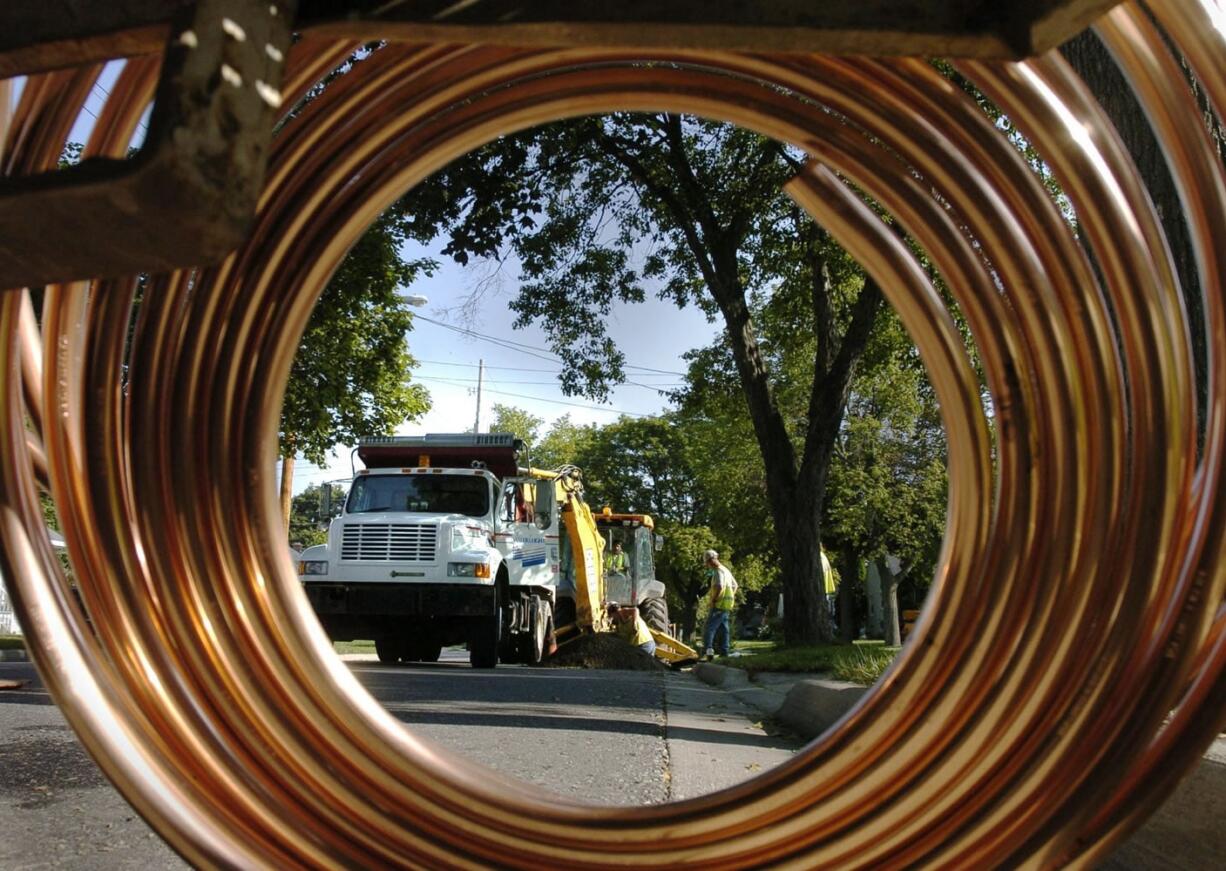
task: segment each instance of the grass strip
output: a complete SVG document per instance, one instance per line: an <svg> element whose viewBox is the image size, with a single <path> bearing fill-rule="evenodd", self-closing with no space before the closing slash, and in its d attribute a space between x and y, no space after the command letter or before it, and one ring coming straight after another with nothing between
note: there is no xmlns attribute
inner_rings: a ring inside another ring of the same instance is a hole
<svg viewBox="0 0 1226 871"><path fill-rule="evenodd" d="M334 642L334 649L339 654L371 654L375 653L375 645L373 640L358 640L356 641L340 641Z"/></svg>
<svg viewBox="0 0 1226 871"><path fill-rule="evenodd" d="M717 663L751 672L823 673L844 681L870 685L882 675L900 650L879 644L835 644L804 646L778 646L773 649L757 649L750 655L718 658Z"/></svg>

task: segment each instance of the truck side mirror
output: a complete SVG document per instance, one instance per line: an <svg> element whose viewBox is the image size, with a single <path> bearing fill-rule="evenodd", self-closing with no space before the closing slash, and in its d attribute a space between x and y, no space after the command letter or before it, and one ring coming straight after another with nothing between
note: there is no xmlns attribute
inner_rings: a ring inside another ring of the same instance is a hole
<svg viewBox="0 0 1226 871"><path fill-rule="evenodd" d="M549 528L552 524L555 505L554 482L550 480L542 480L537 482L535 486L534 515L535 525L542 530Z"/></svg>
<svg viewBox="0 0 1226 871"><path fill-rule="evenodd" d="M654 550L658 552L662 551L664 546L664 537L658 534L654 536Z"/></svg>
<svg viewBox="0 0 1226 871"><path fill-rule="evenodd" d="M332 488L330 484L326 483L322 487L320 492L319 513L319 519L325 523L331 520L332 506Z"/></svg>

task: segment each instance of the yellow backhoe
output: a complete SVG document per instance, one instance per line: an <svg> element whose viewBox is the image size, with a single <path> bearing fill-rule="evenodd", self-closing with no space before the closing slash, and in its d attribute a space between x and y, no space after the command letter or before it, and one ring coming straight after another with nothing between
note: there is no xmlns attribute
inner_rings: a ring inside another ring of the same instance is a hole
<svg viewBox="0 0 1226 871"><path fill-rule="evenodd" d="M656 642L655 656L671 665L697 661L698 653L671 634L664 585L654 577L654 553L658 537L654 535L654 520L647 514L615 514L608 508L594 514L584 499L581 473L576 467L565 467L557 471L527 470L535 477L554 480L556 496L561 506L561 574L554 641L560 647L588 634L615 631L606 611L608 603L637 607ZM611 565L604 556L614 543L621 544L624 558L620 565Z"/></svg>

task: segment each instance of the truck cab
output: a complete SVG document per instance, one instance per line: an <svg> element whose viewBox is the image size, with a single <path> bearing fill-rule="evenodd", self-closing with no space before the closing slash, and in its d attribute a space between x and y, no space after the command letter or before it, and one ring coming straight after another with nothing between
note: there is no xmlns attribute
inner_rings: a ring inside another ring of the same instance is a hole
<svg viewBox="0 0 1226 871"><path fill-rule="evenodd" d="M516 457L523 446L510 434L437 434L424 436L365 438L355 451L366 467L356 472L341 514L330 523L327 544L306 549L299 558L299 573L305 593L332 640L373 639L381 662L437 661L442 647L467 642L472 666L491 669L500 661L540 662L551 639L559 573L559 514L553 481L519 470Z"/></svg>

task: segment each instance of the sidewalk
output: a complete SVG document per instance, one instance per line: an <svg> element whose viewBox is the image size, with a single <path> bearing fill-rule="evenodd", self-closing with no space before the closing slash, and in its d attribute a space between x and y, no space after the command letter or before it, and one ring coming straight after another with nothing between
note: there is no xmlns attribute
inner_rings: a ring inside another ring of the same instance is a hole
<svg viewBox="0 0 1226 871"><path fill-rule="evenodd" d="M1164 805L1099 867L1100 871L1197 871L1223 868L1226 856L1226 738L1221 735L1207 751L1199 767L1189 774ZM693 669L699 679L730 694L809 740L822 733L853 707L869 688L806 674L758 673L751 675L744 670L702 662Z"/></svg>

